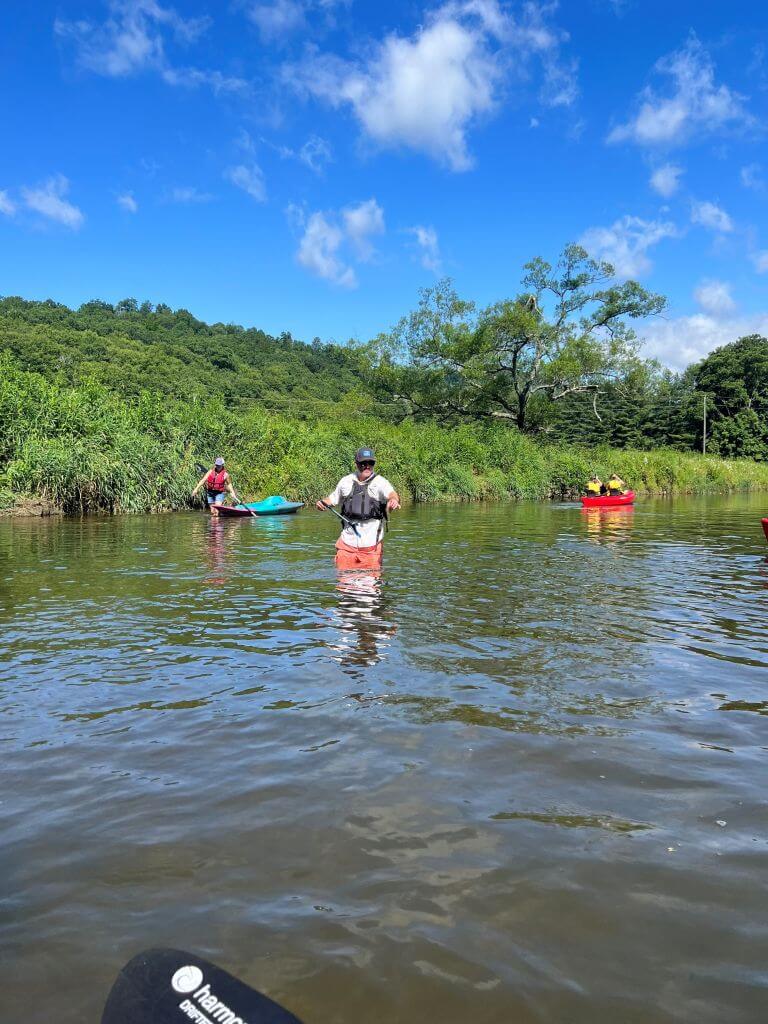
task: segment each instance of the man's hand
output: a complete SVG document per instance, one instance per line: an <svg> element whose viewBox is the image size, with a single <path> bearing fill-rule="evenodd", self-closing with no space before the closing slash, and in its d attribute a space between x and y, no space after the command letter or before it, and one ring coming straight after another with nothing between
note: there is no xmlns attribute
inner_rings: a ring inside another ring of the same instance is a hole
<svg viewBox="0 0 768 1024"><path fill-rule="evenodd" d="M387 510L390 511L397 510L401 508L399 498L396 494L392 494L387 501Z"/></svg>
<svg viewBox="0 0 768 1024"><path fill-rule="evenodd" d="M319 499L316 503L316 508L321 511L325 511L328 510L328 505L323 499Z"/></svg>

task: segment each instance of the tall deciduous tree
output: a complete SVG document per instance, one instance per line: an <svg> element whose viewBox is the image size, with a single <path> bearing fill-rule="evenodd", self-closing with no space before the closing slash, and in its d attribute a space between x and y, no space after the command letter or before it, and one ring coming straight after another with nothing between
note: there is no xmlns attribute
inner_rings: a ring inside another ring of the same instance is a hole
<svg viewBox="0 0 768 1024"><path fill-rule="evenodd" d="M686 371L695 381L696 390L709 396L708 412L711 435L709 449L712 453L733 457L748 457L760 460L768 460L768 339L759 335L750 335L715 350L700 363Z"/></svg>
<svg viewBox="0 0 768 1024"><path fill-rule="evenodd" d="M422 291L418 309L400 321L390 334L381 336L375 344L382 381L415 412L481 418L507 419L526 429L532 400L541 395L557 401L571 394L589 392L596 397L607 382L622 377L638 361L636 337L628 322L662 312L666 299L643 288L636 282L614 283L614 269L609 263L593 261L582 247L569 244L555 267L538 257L524 266L523 291L517 298L492 305L478 314L473 304L460 300L446 279L433 288Z"/></svg>

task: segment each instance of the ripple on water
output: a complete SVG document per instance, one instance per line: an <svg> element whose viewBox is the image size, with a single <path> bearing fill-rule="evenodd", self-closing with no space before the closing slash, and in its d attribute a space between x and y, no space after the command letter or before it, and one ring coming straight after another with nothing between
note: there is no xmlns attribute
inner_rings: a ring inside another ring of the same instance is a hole
<svg viewBox="0 0 768 1024"><path fill-rule="evenodd" d="M619 1019L638 1024L720 1021L754 1024L766 1003L765 922L755 911L765 866L764 793L767 570L754 536L758 501L743 498L643 503L621 515L585 515L578 506L489 505L407 509L392 525L383 575L337 578L329 561L335 524L309 513L268 528L262 521L213 524L191 515L55 523L0 523L0 552L10 555L12 601L0 594L4 631L0 701L3 799L0 805L0 869L9 898L0 927L0 979L9 1020L98 1019L102 998L121 962L146 945L181 945L211 956L281 999L307 1020L480 1022Z"/></svg>

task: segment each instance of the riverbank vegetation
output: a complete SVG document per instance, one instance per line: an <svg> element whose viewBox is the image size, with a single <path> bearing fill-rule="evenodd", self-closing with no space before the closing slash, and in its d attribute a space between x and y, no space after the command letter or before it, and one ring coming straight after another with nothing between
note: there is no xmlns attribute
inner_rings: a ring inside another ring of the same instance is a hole
<svg viewBox="0 0 768 1024"><path fill-rule="evenodd" d="M629 322L659 312L664 302L633 283L612 287L610 267L592 263L581 250L570 246L554 269L539 259L528 266L521 296L480 311L459 298L446 281L423 293L417 309L388 333L367 344L305 343L231 325L201 323L186 311L127 300L115 305L91 301L75 311L56 303L0 299L0 511L28 495L68 512L134 512L188 507L200 464L225 453L239 492L252 498L278 492L307 501L330 489L358 445L372 444L381 450L381 466L402 493L417 501L575 497L590 474L617 472L641 493L683 493L768 487L768 340L755 336L735 340L678 375L640 359Z"/></svg>
<svg viewBox="0 0 768 1024"><path fill-rule="evenodd" d="M132 400L122 399L101 384L63 385L17 367L6 355L0 365L0 500L8 508L17 494L33 494L72 514L87 512L135 512L190 507L189 493L200 475L198 462L209 463L216 453L224 452L239 492L253 498L276 492L307 501L329 491L341 473L350 467L350 455L358 445L371 444L380 449L382 469L402 493L418 501L575 497L592 471L605 476L615 470L641 492L664 493L768 488L768 464L747 460L728 460L665 448L646 450L547 443L501 424L463 423L450 428L431 422L390 422L360 412L309 421L255 407L248 411L229 411L220 399L186 403L147 393Z"/></svg>

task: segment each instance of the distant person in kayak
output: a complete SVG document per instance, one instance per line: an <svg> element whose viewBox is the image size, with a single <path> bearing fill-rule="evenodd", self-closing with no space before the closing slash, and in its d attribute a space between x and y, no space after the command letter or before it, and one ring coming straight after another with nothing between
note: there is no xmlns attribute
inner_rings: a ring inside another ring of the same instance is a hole
<svg viewBox="0 0 768 1024"><path fill-rule="evenodd" d="M604 493L604 486L598 475L593 475L586 484L586 494L590 496L600 496L600 494Z"/></svg>
<svg viewBox="0 0 768 1024"><path fill-rule="evenodd" d="M623 480L614 472L610 477L607 483L608 493L612 496L622 495L627 493L627 486Z"/></svg>
<svg viewBox="0 0 768 1024"><path fill-rule="evenodd" d="M239 504L240 500L237 496L231 483L230 477L225 467L225 461L221 456L215 459L214 467L202 477L192 492L193 498L201 488L205 485L207 501L211 515L218 516L218 508L224 501L228 493L231 496L234 504Z"/></svg>
<svg viewBox="0 0 768 1024"><path fill-rule="evenodd" d="M380 567L382 556L382 536L387 512L400 509L400 498L390 482L375 472L375 453L369 448L360 448L355 455L356 472L343 477L330 495L317 501L316 506L321 511L340 504L340 513L347 521L336 544L336 566L340 569L374 569Z"/></svg>

